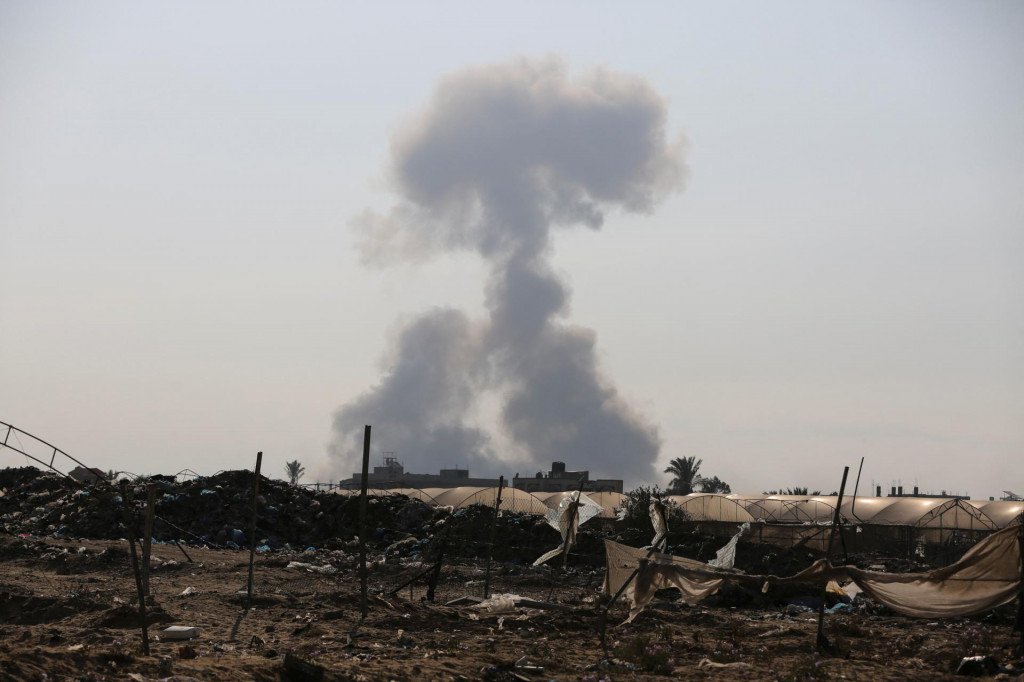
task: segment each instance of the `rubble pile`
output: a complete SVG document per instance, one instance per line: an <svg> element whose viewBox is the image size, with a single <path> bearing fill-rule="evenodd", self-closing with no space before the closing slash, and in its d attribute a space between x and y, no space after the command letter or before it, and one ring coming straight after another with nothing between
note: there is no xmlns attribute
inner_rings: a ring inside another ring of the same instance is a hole
<svg viewBox="0 0 1024 682"><path fill-rule="evenodd" d="M140 536L148 483L157 488L153 539L231 548L249 548L253 473L243 469L177 482L167 476L128 482L126 503L119 485L103 482L91 486L31 467L0 469L0 532L12 535L67 538L114 539L125 537L125 510ZM529 563L559 543L558 533L539 516L501 511L492 534L493 508L479 504L462 509L438 508L400 494L369 498L367 506L368 545L387 558L431 561L443 544L449 560L480 561L490 554L495 561L512 565ZM315 490L261 477L257 502L257 550L321 548L354 551L359 527L359 497ZM604 566L604 538L643 547L651 539L650 521L638 515L636 522L594 519L580 529L573 552L574 563L595 567ZM816 556L809 551L748 543L743 539L737 566L742 569L780 574L792 573L810 564ZM690 524L676 523L670 528L669 543L674 553L703 560L713 557L722 540L703 533Z"/></svg>
<svg viewBox="0 0 1024 682"><path fill-rule="evenodd" d="M129 484L127 506L118 487L103 482L95 486L80 485L59 476L30 467L0 470L0 529L11 535L114 539L125 536L123 521L126 508L138 530L146 496L146 486L139 481ZM177 483L155 478L156 501L153 537L158 541L200 542L230 548L249 547L248 529L252 513L252 473L248 471L230 471ZM316 546L338 546L355 540L359 524L359 498L316 491L261 477L257 505L257 546L264 549ZM368 542L387 546L408 538L423 537L444 513L418 500L398 496L369 499L367 507Z"/></svg>

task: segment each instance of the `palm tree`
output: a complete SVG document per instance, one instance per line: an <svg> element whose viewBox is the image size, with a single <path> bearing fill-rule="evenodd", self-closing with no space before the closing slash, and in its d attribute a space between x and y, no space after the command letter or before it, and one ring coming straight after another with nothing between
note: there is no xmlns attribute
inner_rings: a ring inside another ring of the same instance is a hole
<svg viewBox="0 0 1024 682"><path fill-rule="evenodd" d="M296 485L299 479L303 476L305 469L298 460L286 463L286 473L289 479L289 481L292 485Z"/></svg>
<svg viewBox="0 0 1024 682"><path fill-rule="evenodd" d="M670 490L675 494L688 494L693 492L695 484L699 483L701 479L698 472L703 460L692 457L676 458L671 460L669 466L665 469L664 473L672 474L673 478L669 486Z"/></svg>
<svg viewBox="0 0 1024 682"><path fill-rule="evenodd" d="M728 494L731 493L731 488L729 484L721 480L716 476L709 477L701 477L700 482L701 492L710 493Z"/></svg>

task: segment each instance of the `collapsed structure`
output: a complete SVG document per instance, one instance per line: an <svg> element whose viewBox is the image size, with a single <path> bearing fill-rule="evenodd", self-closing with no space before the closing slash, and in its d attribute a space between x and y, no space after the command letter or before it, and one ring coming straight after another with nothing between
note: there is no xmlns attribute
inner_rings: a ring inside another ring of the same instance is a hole
<svg viewBox="0 0 1024 682"><path fill-rule="evenodd" d="M651 600L658 589L676 588L684 602L693 604L718 591L725 582L734 581L761 584L766 592L772 584L797 583L824 584L831 580L849 579L876 601L904 615L923 618L942 618L971 615L998 607L1018 597L1024 584L1022 577L1021 548L1022 535L1020 526L1012 526L999 531L978 543L953 565L923 573L891 573L862 569L849 565L834 566L822 558L795 575L786 577L753 575L678 556L648 552L606 540L607 568L604 589L607 595L616 594L626 584L625 592L632 604L629 620L633 620Z"/></svg>

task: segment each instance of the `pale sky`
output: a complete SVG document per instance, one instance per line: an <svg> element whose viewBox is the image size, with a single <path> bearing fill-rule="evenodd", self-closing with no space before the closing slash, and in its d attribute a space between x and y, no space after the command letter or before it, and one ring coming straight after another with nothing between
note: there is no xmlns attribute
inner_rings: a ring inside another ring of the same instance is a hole
<svg viewBox="0 0 1024 682"><path fill-rule="evenodd" d="M866 459L860 489L894 483L985 498L1024 487L1024 4L1014 1L599 3L291 3L0 2L0 419L50 441L92 466L144 473L248 468L262 449L265 473L283 478L285 460L300 459L312 481L349 476L352 466L329 460L333 414L382 382L391 341L410 320L438 308L454 308L475 319L486 315L487 262L470 250L380 269L362 262L352 221L368 210L385 212L400 200L389 167L395 136L424 111L443 77L521 59L562 61L572 79L602 69L637 77L664 99L668 136L685 135L686 187L642 214L609 208L600 231L580 227L553 232L547 261L570 292L566 322L593 330L600 371L634 412L658 431L658 470L674 457L695 456L739 493L798 486L837 490L843 467ZM591 475L653 483L624 455ZM502 458L503 428L485 419L499 408L482 404L479 410ZM409 471L437 473L405 447L397 453ZM395 448L382 428L374 431L373 462ZM492 473L528 473L511 453ZM22 466L25 460L6 449L0 466ZM589 467L576 455L564 457L570 470Z"/></svg>

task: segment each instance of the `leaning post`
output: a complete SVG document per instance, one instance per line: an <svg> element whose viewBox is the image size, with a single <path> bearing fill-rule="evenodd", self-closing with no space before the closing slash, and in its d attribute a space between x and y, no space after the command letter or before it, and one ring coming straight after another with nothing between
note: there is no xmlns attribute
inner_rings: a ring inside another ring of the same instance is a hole
<svg viewBox="0 0 1024 682"><path fill-rule="evenodd" d="M259 481L262 457L262 451L257 453L257 457L253 480L252 511L250 527L250 547L249 568L247 588L246 610L251 609L254 586L254 563L256 543L256 526L258 510Z"/></svg>
<svg viewBox="0 0 1024 682"><path fill-rule="evenodd" d="M360 573L361 603L361 610L362 620L368 616L367 596L367 583L368 577L366 565L366 525L369 459L371 431L371 425L365 425L361 479L361 486L359 516Z"/></svg>

